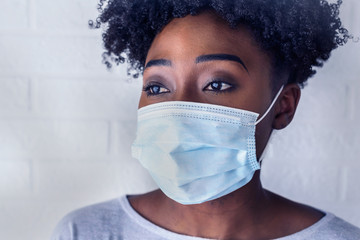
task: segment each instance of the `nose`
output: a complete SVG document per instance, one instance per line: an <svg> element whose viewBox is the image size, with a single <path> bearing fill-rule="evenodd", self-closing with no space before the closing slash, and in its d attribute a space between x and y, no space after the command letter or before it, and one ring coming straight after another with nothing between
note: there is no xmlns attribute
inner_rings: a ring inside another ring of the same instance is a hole
<svg viewBox="0 0 360 240"><path fill-rule="evenodd" d="M182 92L181 93L177 93L174 97L174 101L179 101L196 102L201 102L201 101L200 97L196 94L192 93L188 93Z"/></svg>
<svg viewBox="0 0 360 240"><path fill-rule="evenodd" d="M197 102L201 103L205 102L205 100L202 95L202 89L199 89L199 88L196 83L196 81L190 81L186 84L180 84L178 85L174 95L173 96L173 101L180 101L193 102Z"/></svg>

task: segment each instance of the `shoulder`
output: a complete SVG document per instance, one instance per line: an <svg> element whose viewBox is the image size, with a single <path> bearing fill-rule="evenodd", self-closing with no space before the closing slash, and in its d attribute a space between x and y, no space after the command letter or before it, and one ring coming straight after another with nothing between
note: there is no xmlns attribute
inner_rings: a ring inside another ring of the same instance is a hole
<svg viewBox="0 0 360 240"><path fill-rule="evenodd" d="M125 196L120 198L119 198L96 204L81 208L71 212L64 217L57 225L51 239L54 240L61 240L104 239L102 235L109 233L113 234L114 229L118 229L120 232L119 226L122 226L125 221L126 223L126 214L120 201L124 201Z"/></svg>
<svg viewBox="0 0 360 240"><path fill-rule="evenodd" d="M359 228L340 218L328 212L325 218L326 222L320 227L319 226L319 231L318 235L328 236L327 240L328 239L338 239L349 240L360 239L360 228Z"/></svg>
<svg viewBox="0 0 360 240"><path fill-rule="evenodd" d="M314 224L303 230L294 234L290 235L286 237L280 238L277 240L299 240L303 239L326 240L351 240L360 239L360 228L357 227L336 216L331 213L326 213L324 217Z"/></svg>
<svg viewBox="0 0 360 240"><path fill-rule="evenodd" d="M287 227L291 226L291 222L295 224L296 228L302 229L294 233L282 238L277 238L280 240L300 240L304 239L325 240L351 240L360 239L360 229L357 227L331 213L289 200L273 193L269 192L276 199L282 210L281 212L285 213L281 224Z"/></svg>

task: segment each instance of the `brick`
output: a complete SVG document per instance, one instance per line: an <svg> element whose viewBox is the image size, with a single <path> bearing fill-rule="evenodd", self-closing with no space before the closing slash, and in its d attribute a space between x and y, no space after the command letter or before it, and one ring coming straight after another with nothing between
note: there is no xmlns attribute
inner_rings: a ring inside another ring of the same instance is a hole
<svg viewBox="0 0 360 240"><path fill-rule="evenodd" d="M262 170L262 181L264 186L268 189L293 200L312 205L320 205L324 202L336 202L339 197L339 172L338 168L331 166L325 166L304 164L300 162L294 162L291 158L286 161L276 161L275 159L271 159L264 163Z"/></svg>
<svg viewBox="0 0 360 240"><path fill-rule="evenodd" d="M357 13L360 8L358 1L354 0L350 0L348 1L344 1L341 6L340 11L340 17L342 21L342 23L349 31L350 29L350 33L358 33L360 32L359 25L359 20L360 20Z"/></svg>
<svg viewBox="0 0 360 240"><path fill-rule="evenodd" d="M58 199L56 200L71 198L72 200L90 197L90 198L96 195L100 195L104 197L117 193L115 191L117 184L115 181L116 166L110 164L103 159L100 161L85 162L81 161L76 162L74 161L60 159L56 161L36 161L34 168L34 179L35 193L40 195L45 193L49 199Z"/></svg>
<svg viewBox="0 0 360 240"><path fill-rule="evenodd" d="M23 198L3 199L0 200L0 210L1 214L0 221L0 233L2 239L20 240L29 238L34 239L50 239L50 236L56 225L65 214L72 209L78 207L77 203L72 203L64 201L60 204L57 202L49 201L43 196L38 198L32 197Z"/></svg>
<svg viewBox="0 0 360 240"><path fill-rule="evenodd" d="M10 201L0 200L0 210L1 214L0 221L0 230L2 239L7 239L18 240L26 238L26 236L34 236L31 230L35 229L31 229L36 221L38 213L42 209L38 206L36 207L34 202L30 202L28 197L27 199L22 201L16 201L13 199ZM33 214L31 219L29 213Z"/></svg>
<svg viewBox="0 0 360 240"><path fill-rule="evenodd" d="M127 171L127 175L119 176L121 181L122 181L123 191L127 193L128 194L139 194L151 191L152 191L159 188L158 187L151 177L147 170L141 166L138 160L130 158L131 161L130 164L123 165L123 168Z"/></svg>
<svg viewBox="0 0 360 240"><path fill-rule="evenodd" d="M30 156L35 158L39 158L48 156L52 157L69 156L75 155L85 157L92 156L101 153L106 153L108 148L108 124L104 122L60 121L43 120L23 121L18 120L16 121L0 121L0 152L3 157L18 157L22 158Z"/></svg>
<svg viewBox="0 0 360 240"><path fill-rule="evenodd" d="M149 191L158 188L145 168L143 168L139 161L131 157L131 146L136 136L136 129L137 123L136 119L128 121L119 121L113 124L112 135L112 139L113 143L112 146L112 161L116 161L120 163L120 167L127 173L119 175L119 182L124 183L122 188L124 188L126 193L141 193Z"/></svg>
<svg viewBox="0 0 360 240"><path fill-rule="evenodd" d="M353 0L353 10L352 8L353 13L352 24L351 28L351 32L354 33L355 37L359 37L360 29L360 16L356 13L358 12L360 8L360 4L359 1Z"/></svg>
<svg viewBox="0 0 360 240"><path fill-rule="evenodd" d="M103 52L100 36L96 38L91 37L59 36L50 36L28 36L24 37L10 36L0 36L0 46L2 54L7 57L0 60L0 70L3 74L32 75L30 76L40 75L71 76L77 75L90 77L99 76L103 76L107 74L105 65L101 63L102 59L101 55ZM121 65L113 71L124 71L126 65Z"/></svg>
<svg viewBox="0 0 360 240"><path fill-rule="evenodd" d="M69 0L57 1L53 2L44 0L35 0L34 3L36 7L36 24L37 28L42 29L47 29L52 31L65 30L67 31L75 29L80 30L88 30L88 19L94 19L98 16L97 5L98 1L94 0L90 1L76 0Z"/></svg>
<svg viewBox="0 0 360 240"><path fill-rule="evenodd" d="M83 80L75 81L62 79L64 80L41 80L37 83L35 101L34 105L38 114L46 116L69 117L77 117L104 118L106 119L111 118L127 120L135 120L139 95L141 92L141 86L136 83L129 83L122 80L108 81L91 81Z"/></svg>
<svg viewBox="0 0 360 240"><path fill-rule="evenodd" d="M1 4L0 15L0 22L2 23L0 26L0 30L19 29L27 28L28 26L27 0L2 0Z"/></svg>
<svg viewBox="0 0 360 240"><path fill-rule="evenodd" d="M328 79L322 78L319 75L318 78L309 80L309 84L302 91L302 96L301 96L297 111L294 118L294 123L302 122L305 123L320 122L324 124L328 122L333 122L339 119L349 119L349 115L347 106L349 101L348 91L347 87L343 82L337 81L333 79Z"/></svg>
<svg viewBox="0 0 360 240"><path fill-rule="evenodd" d="M25 197L23 196L28 196L31 192L31 166L29 161L25 160L9 159L5 159L1 156L2 159L0 161L0 198L4 198L20 196Z"/></svg>
<svg viewBox="0 0 360 240"><path fill-rule="evenodd" d="M332 164L338 165L347 160L346 158L353 155L357 151L356 140L359 140L358 133L344 124L329 124L313 123L295 122L286 128L286 129L278 131L272 140L273 146L271 158L278 158L285 162L290 160L296 162L302 162L306 164L312 164L316 159L316 165L328 165L330 160Z"/></svg>
<svg viewBox="0 0 360 240"><path fill-rule="evenodd" d="M358 43L354 43L351 39L343 46L339 46L337 49L333 50L329 59L324 65L321 69L318 69L318 73L316 74L314 79L310 79L309 82L315 82L317 78L323 78L323 87L330 82L334 82L345 83L349 81L353 81L356 80L360 73L360 57L358 53L360 52L360 46ZM353 35L359 35L358 33L354 32Z"/></svg>
<svg viewBox="0 0 360 240"><path fill-rule="evenodd" d="M360 110L359 106L360 102L360 84L358 83L353 85L356 85L351 89L352 91L352 102L350 103L351 105L351 111L353 114L353 118L351 119L357 122L360 118ZM360 81L360 78L359 79Z"/></svg>
<svg viewBox="0 0 360 240"><path fill-rule="evenodd" d="M118 154L127 154L130 158L131 154L131 146L134 140L135 140L136 134L137 124L136 115L134 115L135 118L129 121L123 121L117 122L112 133L114 136L113 143L114 141L113 147L115 147L114 152Z"/></svg>
<svg viewBox="0 0 360 240"><path fill-rule="evenodd" d="M142 192L149 183L146 175L141 175L142 171L131 166L127 166L121 158L117 161L106 161L105 156L86 161L77 161L65 159L54 161L37 161L34 165L34 185L35 193L39 196L46 195L46 199L60 201L70 200L74 202L83 201L86 199L92 199L97 201L117 197L127 193L138 192Z"/></svg>
<svg viewBox="0 0 360 240"><path fill-rule="evenodd" d="M346 190L345 193L345 201L348 203L359 203L360 201L360 195L359 180L360 164L356 161L359 161L357 157L351 166L346 167L345 172L345 186L344 186ZM358 212L360 217L360 209Z"/></svg>
<svg viewBox="0 0 360 240"><path fill-rule="evenodd" d="M12 115L15 113L26 113L29 109L29 82L27 79L17 78L0 78L0 115Z"/></svg>

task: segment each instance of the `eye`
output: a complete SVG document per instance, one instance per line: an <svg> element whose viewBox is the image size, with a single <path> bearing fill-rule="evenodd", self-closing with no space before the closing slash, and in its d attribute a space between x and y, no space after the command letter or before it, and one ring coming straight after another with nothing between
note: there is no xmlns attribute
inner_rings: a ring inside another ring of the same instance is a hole
<svg viewBox="0 0 360 240"><path fill-rule="evenodd" d="M143 89L144 93L145 91L148 96L150 96L157 95L169 92L170 91L166 88L158 84L150 84L152 85L145 86Z"/></svg>
<svg viewBox="0 0 360 240"><path fill-rule="evenodd" d="M204 90L209 91L213 91L218 92L227 90L231 88L233 86L229 84L219 80L215 80L217 81L210 82L204 89Z"/></svg>

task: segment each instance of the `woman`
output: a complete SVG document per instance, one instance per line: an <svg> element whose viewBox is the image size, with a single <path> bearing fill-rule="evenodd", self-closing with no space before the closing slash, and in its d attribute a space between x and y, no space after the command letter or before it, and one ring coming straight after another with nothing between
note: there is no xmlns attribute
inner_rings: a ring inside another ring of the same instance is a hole
<svg viewBox="0 0 360 240"><path fill-rule="evenodd" d="M126 53L132 67L143 73L143 91L140 98L137 137L132 148L133 154L151 174L160 189L146 194L124 197L78 210L65 217L57 227L52 239L260 239L360 239L360 229L331 214L281 197L263 188L260 181L260 165L264 151L273 129L283 129L292 121L300 98L300 88L315 72L312 68L321 66L329 57L331 51L351 38L341 24L338 13L341 0L334 4L318 0L295 0L177 1L124 0L120 1L110 1L97 21L95 28L106 22L107 26L103 39L107 50L104 61L110 67L112 58L116 63L125 61L122 54Z"/></svg>

